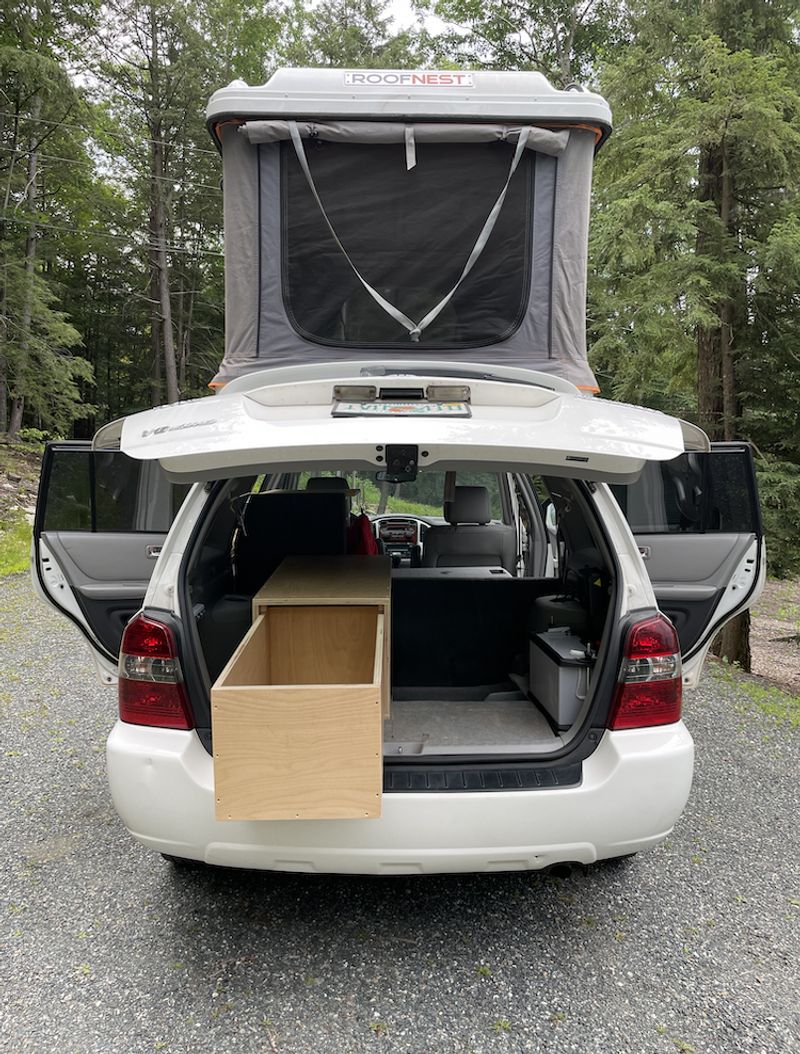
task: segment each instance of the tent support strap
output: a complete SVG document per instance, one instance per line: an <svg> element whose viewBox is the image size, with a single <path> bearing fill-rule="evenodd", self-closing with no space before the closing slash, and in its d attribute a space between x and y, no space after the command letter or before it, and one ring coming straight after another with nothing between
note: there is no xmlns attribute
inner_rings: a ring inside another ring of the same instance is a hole
<svg viewBox="0 0 800 1054"><path fill-rule="evenodd" d="M457 281L449 291L419 322L415 322L385 298L365 279L348 254L326 212L313 179L300 133L296 121L288 121L289 129L296 156L322 216L335 242L354 274L365 290L380 307L393 319L405 328L413 342L418 342L422 333L439 315L449 302L479 259L491 235L504 202L513 176L517 169L529 138L530 128L524 125L520 131L507 179L487 218ZM409 144L406 138L406 148L408 157Z"/></svg>

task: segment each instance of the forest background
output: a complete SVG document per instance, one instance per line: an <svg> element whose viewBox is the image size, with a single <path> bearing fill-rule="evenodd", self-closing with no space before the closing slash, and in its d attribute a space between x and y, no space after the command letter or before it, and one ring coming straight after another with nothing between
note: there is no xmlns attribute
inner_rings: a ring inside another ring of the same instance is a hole
<svg viewBox="0 0 800 1054"><path fill-rule="evenodd" d="M535 69L561 88L576 81L604 93L613 107L615 132L597 156L590 241L588 324L591 360L605 396L656 407L699 423L713 439L746 439L755 445L772 576L800 575L800 6L785 0L546 0L416 0L412 25L398 29L383 0L323 0L312 7L297 0L108 0L3 0L0 33L0 433L9 442L36 443L50 437L88 437L104 422L149 405L205 394L222 356L224 317L220 159L204 127L204 107L212 91L237 77L258 85L279 65ZM744 657L747 622L736 629L729 652Z"/></svg>

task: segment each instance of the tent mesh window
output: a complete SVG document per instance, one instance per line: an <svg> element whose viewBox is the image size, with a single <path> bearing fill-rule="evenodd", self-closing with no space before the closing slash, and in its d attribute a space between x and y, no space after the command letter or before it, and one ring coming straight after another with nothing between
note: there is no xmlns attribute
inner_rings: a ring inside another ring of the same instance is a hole
<svg viewBox="0 0 800 1054"><path fill-rule="evenodd" d="M514 148L506 143L472 144L426 144L417 148L417 165L407 171L404 145L344 144L305 140L309 166L328 217L356 267L373 288L413 320L420 321L456 283L492 207L507 178ZM530 283L530 245L535 153L526 151L513 178L495 226L479 260L435 321L422 332L420 344L412 344L405 328L386 313L363 288L330 233L304 177L291 143L282 142L283 294L287 314L298 333L313 341L344 346L456 348L489 344L509 338L523 319Z"/></svg>

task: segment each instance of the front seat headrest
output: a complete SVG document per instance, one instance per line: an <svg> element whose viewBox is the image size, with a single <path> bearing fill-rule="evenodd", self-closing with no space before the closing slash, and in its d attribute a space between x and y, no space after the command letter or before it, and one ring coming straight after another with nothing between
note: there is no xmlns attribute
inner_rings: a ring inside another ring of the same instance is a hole
<svg viewBox="0 0 800 1054"><path fill-rule="evenodd" d="M445 517L451 525L465 524L487 524L491 519L491 509L488 488L480 486L455 486L453 499L445 510Z"/></svg>
<svg viewBox="0 0 800 1054"><path fill-rule="evenodd" d="M312 477L307 481L305 491L324 492L338 492L347 494L352 497L356 492L350 489L348 482L345 477L332 476L328 477Z"/></svg>

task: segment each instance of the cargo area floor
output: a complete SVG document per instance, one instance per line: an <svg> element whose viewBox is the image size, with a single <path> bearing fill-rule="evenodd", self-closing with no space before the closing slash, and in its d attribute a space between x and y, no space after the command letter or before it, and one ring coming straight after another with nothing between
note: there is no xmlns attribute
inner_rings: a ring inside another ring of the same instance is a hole
<svg viewBox="0 0 800 1054"><path fill-rule="evenodd" d="M432 699L396 699L392 702L391 717L384 722L384 755L447 753L477 753L486 748L492 748L494 752L542 752L555 749L561 741L535 704L517 692L504 694L480 700Z"/></svg>

